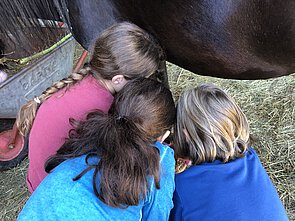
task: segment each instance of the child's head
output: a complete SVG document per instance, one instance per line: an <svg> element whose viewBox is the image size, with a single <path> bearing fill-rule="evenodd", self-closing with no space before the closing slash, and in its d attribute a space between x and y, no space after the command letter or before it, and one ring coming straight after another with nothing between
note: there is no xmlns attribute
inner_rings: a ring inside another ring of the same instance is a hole
<svg viewBox="0 0 295 221"><path fill-rule="evenodd" d="M138 77L148 77L157 72L161 73L166 70L162 68L165 66L165 55L161 47L152 36L134 24L126 22L118 23L105 30L95 41L92 47L89 64L76 73L72 73L67 77L55 83L49 87L40 95L26 104L22 106L18 114L16 121L19 130L24 137L30 130L37 111L38 105L42 103L56 92L64 88L72 85L80 81L87 75L92 74L96 79L100 81L113 93L121 90L128 80Z"/></svg>
<svg viewBox="0 0 295 221"><path fill-rule="evenodd" d="M213 85L207 84L202 84L195 88L185 91L181 96L178 102L177 109L177 122L175 126L175 133L174 137L175 145L175 157L188 158L195 164L199 164L205 162L211 162L217 159L221 160L223 162L227 162L236 158L242 157L247 149L249 144L249 126L246 117L240 108L230 96L226 94L223 90Z"/></svg>
<svg viewBox="0 0 295 221"><path fill-rule="evenodd" d="M109 111L109 115L110 115L117 119L128 120L129 118L135 123L137 128L141 130L145 135L145 136L150 138L153 142L158 138L164 134L167 130L171 130L175 120L176 115L176 111L174 102L170 90L166 89L164 85L156 81L150 79L141 78L133 80L125 85L123 92L116 95L114 100Z"/></svg>
<svg viewBox="0 0 295 221"><path fill-rule="evenodd" d="M165 86L158 82L150 79L141 78L130 81L126 85L115 97L108 114L105 114L99 111L89 113L86 121L82 122L71 132L68 140L47 163L46 168L47 173L53 169L53 168L66 159L85 154L94 154L100 157L99 163L96 167L96 171L94 175L94 180L98 172L100 172L100 184L98 187L94 182L94 191L98 198L108 205L116 207L134 205L138 205L139 201L145 197L150 188L148 178L152 177L157 188L160 188L160 159L158 150L153 145L156 140L161 140L166 131L171 129L175 121L176 112L171 92Z"/></svg>
<svg viewBox="0 0 295 221"><path fill-rule="evenodd" d="M114 25L103 32L95 41L91 48L91 54L89 63L91 71L98 77L110 80L117 75L122 75L128 79L133 79L137 77L149 77L161 68L161 63L165 62L165 55L161 47L155 39L145 31L134 24L126 22L122 22Z"/></svg>

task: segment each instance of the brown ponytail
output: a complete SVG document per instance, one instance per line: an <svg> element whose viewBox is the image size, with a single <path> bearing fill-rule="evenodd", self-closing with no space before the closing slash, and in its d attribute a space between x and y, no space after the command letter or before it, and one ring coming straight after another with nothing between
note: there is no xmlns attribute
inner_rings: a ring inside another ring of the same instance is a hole
<svg viewBox="0 0 295 221"><path fill-rule="evenodd" d="M83 79L83 78L89 74L90 68L87 67L82 69L76 73L73 73L59 81L54 83L53 85L49 87L40 95L35 98L36 99L31 100L21 107L20 111L19 111L16 119L16 123L19 130L22 135L25 136L28 134L31 128L36 115L37 110L39 106L40 105L46 100L53 95L53 94L66 87L68 87Z"/></svg>
<svg viewBox="0 0 295 221"><path fill-rule="evenodd" d="M78 127L70 132L69 138L53 157L46 162L45 169L48 173L55 167L62 162L67 159L87 154L86 163L90 166L73 180L77 180L91 168L95 169L93 176L93 185L96 196L106 204L115 207L124 207L132 205L138 205L139 201L146 196L150 188L148 180L150 176L154 179L156 188L160 188L160 162L158 150L152 146L157 138L162 135L171 128L175 120L175 110L174 103L171 92L162 84L152 80L143 78L131 81L116 95L108 114L100 112L93 112L88 115L86 121L80 123ZM88 158L94 155L100 159L96 165L87 163ZM100 173L100 182L99 187L96 183L96 177Z"/></svg>

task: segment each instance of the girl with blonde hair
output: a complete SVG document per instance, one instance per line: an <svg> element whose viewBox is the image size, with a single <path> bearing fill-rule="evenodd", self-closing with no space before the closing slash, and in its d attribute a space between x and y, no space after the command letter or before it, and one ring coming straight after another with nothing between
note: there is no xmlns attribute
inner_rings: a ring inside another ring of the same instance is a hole
<svg viewBox="0 0 295 221"><path fill-rule="evenodd" d="M33 100L24 105L19 112L16 122L21 134L25 136L29 136L29 165L27 177L27 184L30 192L34 191L47 174L44 169L44 163L51 155L55 154L58 149L64 142L67 137L68 132L72 127L69 122L69 118L74 118L80 120L85 119L87 113L95 109L99 109L105 112L109 109L115 93L122 89L128 80L140 77L148 77L158 72L161 72L165 66L165 56L163 51L159 44L146 31L131 23L123 22L114 25L103 32L94 42L90 50L90 57L88 65L83 68L77 73L73 73L68 77L54 84Z"/></svg>
<svg viewBox="0 0 295 221"><path fill-rule="evenodd" d="M246 117L234 100L221 89L213 85L203 84L195 88L185 91L181 96L177 105L177 122L175 126L174 143L175 157L177 161L175 183L176 187L173 200L174 206L170 216L170 220L183 220L187 221L204 220L257 220L261 221L272 220L288 220L285 210L271 181L261 163L258 156L249 143L249 126Z"/></svg>
<svg viewBox="0 0 295 221"><path fill-rule="evenodd" d="M175 163L173 149L161 143L168 135L175 121L176 112L171 92L162 84L150 79L137 79L129 82L116 96L108 113L98 111L89 113L86 120L79 123L75 122L76 127L70 133L69 138L57 152L46 162L46 172L52 171L43 181L29 199L19 216L17 220L100 220L125 221L140 220L163 221L168 220L170 211L173 206L172 199L174 187L174 172Z"/></svg>

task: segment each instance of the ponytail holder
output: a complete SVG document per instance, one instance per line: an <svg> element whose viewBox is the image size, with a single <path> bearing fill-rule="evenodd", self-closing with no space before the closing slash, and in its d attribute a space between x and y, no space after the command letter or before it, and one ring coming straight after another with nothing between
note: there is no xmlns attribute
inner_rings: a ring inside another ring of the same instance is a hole
<svg viewBox="0 0 295 221"><path fill-rule="evenodd" d="M115 118L116 122L120 124L125 123L127 120L128 119L124 116L119 116Z"/></svg>
<svg viewBox="0 0 295 221"><path fill-rule="evenodd" d="M192 161L188 159L186 159L178 158L176 162L175 169L175 173L177 174L182 172L189 168L192 164Z"/></svg>
<svg viewBox="0 0 295 221"><path fill-rule="evenodd" d="M40 97L36 97L33 99L37 104L41 104L41 102L39 98Z"/></svg>

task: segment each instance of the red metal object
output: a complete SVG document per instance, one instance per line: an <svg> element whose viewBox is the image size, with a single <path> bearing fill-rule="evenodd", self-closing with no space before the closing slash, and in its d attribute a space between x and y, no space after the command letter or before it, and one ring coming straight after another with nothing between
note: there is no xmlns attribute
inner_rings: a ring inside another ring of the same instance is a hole
<svg viewBox="0 0 295 221"><path fill-rule="evenodd" d="M77 63L76 64L75 68L74 68L73 72L78 72L81 68L84 63L85 60L88 54L88 51L86 50L84 50Z"/></svg>
<svg viewBox="0 0 295 221"><path fill-rule="evenodd" d="M15 123L13 127L13 129L5 131L1 133L0 134L0 161L8 161L13 159L19 155L22 150L24 146L24 138L19 132Z"/></svg>

